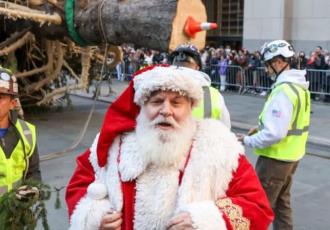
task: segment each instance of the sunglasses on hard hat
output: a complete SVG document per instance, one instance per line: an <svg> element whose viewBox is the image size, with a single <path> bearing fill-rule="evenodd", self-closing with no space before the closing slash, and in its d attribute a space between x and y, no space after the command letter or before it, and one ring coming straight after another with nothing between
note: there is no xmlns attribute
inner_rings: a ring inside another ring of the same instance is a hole
<svg viewBox="0 0 330 230"><path fill-rule="evenodd" d="M272 53L274 53L278 51L278 49L283 47L288 46L288 49L292 51L293 51L293 47L292 46L285 43L280 43L278 44L273 44L269 46L264 49L263 54L266 54L267 52Z"/></svg>

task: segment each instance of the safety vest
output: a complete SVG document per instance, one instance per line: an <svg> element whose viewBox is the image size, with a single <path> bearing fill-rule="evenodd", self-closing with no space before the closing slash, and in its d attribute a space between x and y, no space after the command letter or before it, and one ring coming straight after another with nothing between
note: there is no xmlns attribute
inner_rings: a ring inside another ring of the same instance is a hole
<svg viewBox="0 0 330 230"><path fill-rule="evenodd" d="M259 129L263 129L264 117L265 113L273 97L280 92L285 93L293 104L293 109L292 116L289 129L286 137L279 142L265 148L259 149L255 149L255 153L259 155L279 160L288 161L298 161L304 156L305 152L306 144L308 136L308 132L310 121L310 110L311 106L310 99L310 92L298 85L290 82L284 82L274 87L272 91L265 104L264 108L259 117Z"/></svg>
<svg viewBox="0 0 330 230"><path fill-rule="evenodd" d="M29 159L33 153L36 145L36 133L35 126L29 123L19 119L18 118L15 125L20 135L20 138L9 159L7 159L5 154L2 148L0 146L0 195L6 192L19 185L24 176L24 174L28 169L28 165Z"/></svg>
<svg viewBox="0 0 330 230"><path fill-rule="evenodd" d="M193 109L192 113L194 117L199 119L206 118L220 119L222 114L221 112L220 101L220 94L218 90L212 87L205 86L203 89L204 96L199 105L199 106Z"/></svg>

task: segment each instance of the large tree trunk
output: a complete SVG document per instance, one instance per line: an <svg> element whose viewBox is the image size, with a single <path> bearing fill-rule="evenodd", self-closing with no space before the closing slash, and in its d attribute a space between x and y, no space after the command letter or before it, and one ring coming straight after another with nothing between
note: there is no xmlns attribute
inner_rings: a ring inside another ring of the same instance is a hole
<svg viewBox="0 0 330 230"><path fill-rule="evenodd" d="M101 8L101 1L91 1L88 5L80 4L76 4L75 11L75 19L76 29L82 38L89 43L94 44L101 44L105 35L105 37L108 43L119 45L123 43L133 43L139 46L148 47L152 49L163 50L171 50L181 43L192 42L200 48L204 47L206 33L202 32L198 33L196 38L192 39L186 36L183 31L186 20L189 15L202 22L206 21L206 12L203 3L199 0L150 0L146 1L136 0L126 0L122 1L114 0L106 0ZM101 30L103 24L104 37Z"/></svg>
<svg viewBox="0 0 330 230"><path fill-rule="evenodd" d="M74 21L75 29L83 40L92 45L101 45L104 41L104 37L109 44L119 45L123 43L132 43L141 46L153 49L166 51L171 50L181 43L189 42L195 44L198 48L203 48L205 44L206 31L199 32L195 38L191 38L185 35L184 28L188 16L192 16L198 21L205 22L207 18L205 7L201 0L150 0L146 1L136 0L75 0ZM13 30L20 31L28 27L39 37L43 37L56 40L68 36L66 28L64 6L63 0L29 0L29 5L34 9L0 0L0 18L5 21L5 26L0 29L2 33L8 32L9 26L12 34ZM43 11L48 8L51 10L47 13ZM17 18L23 23L18 23ZM6 15L3 19L2 15Z"/></svg>
<svg viewBox="0 0 330 230"><path fill-rule="evenodd" d="M132 43L138 46L165 51L174 50L178 44L189 42L194 44L199 48L204 48L206 32L199 32L195 38L191 38L184 34L184 29L188 16L193 16L197 21L205 22L207 18L205 8L201 0L73 0L34 0L0 0L0 64L12 70L19 80L19 90L23 104L52 104L55 94L62 94L72 89L79 88L86 88L92 75L87 76L91 66L98 66L104 63L103 49L93 48L81 48L68 39L68 31L66 20L70 12L66 12L65 3L74 3L74 29L80 37L89 44L99 46L106 42L111 44L109 52L117 56L113 60L119 60L121 51L116 45L124 43ZM63 67L76 80L76 84L69 85L63 72ZM80 58L85 62L82 66ZM87 56L91 58L82 58ZM117 63L113 62L113 66Z"/></svg>

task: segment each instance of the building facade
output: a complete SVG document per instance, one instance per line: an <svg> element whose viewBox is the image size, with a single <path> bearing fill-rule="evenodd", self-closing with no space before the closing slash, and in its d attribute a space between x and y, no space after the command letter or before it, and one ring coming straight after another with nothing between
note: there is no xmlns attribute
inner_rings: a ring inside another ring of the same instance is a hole
<svg viewBox="0 0 330 230"><path fill-rule="evenodd" d="M217 22L219 26L217 30L209 31L208 33L207 40L208 44L217 46L222 45L230 45L233 47L239 48L242 44L243 28L243 18L244 4L244 0L203 0L207 11L208 17L208 22Z"/></svg>
<svg viewBox="0 0 330 230"><path fill-rule="evenodd" d="M216 31L210 31L208 34L208 43L214 42L217 45L234 44L253 50L259 49L262 44L266 41L277 39L285 39L291 42L297 51L301 51L309 52L319 45L326 49L330 50L330 0L249 0L206 0L204 1L208 14L208 20L217 22L221 28Z"/></svg>

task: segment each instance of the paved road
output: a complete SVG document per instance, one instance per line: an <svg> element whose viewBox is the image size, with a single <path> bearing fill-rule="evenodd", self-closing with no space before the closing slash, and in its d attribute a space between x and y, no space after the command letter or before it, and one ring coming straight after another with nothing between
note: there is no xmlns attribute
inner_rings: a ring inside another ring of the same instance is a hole
<svg viewBox="0 0 330 230"><path fill-rule="evenodd" d="M307 155L301 162L296 174L293 186L293 199L294 219L295 229L304 230L316 229L325 230L329 229L330 223L328 216L330 212L330 182L329 178L330 172L330 160L318 157ZM92 100L79 97L73 96L73 109L65 109L62 111L33 114L27 118L38 126L39 146L40 152L42 156L48 153L59 151L70 146L77 137L82 128L91 108ZM76 156L90 146L95 135L101 126L108 103L97 102L95 111L88 129L85 136L82 141L75 150L67 154L63 157L52 160L44 161L41 164L42 175L44 181L52 186L60 187L66 185L74 169ZM251 102L256 106L262 106L263 99L251 97L231 95L225 95L225 97L228 107L232 115L232 120L238 123L240 122L251 126L256 120L251 118L259 111L255 108L247 104ZM54 197L47 203L49 215L48 218L51 229L56 230L68 229L68 221L64 199L64 191L61 191L62 209L58 210L54 210ZM321 108L316 108L313 114L312 122L318 125L317 119L321 119L321 123L318 127L312 128L311 133L317 138L329 133L325 125L329 125L329 121L325 117L330 111L330 107L321 105L322 116L317 111ZM254 164L256 157L252 154L250 149L247 149L247 154L252 163ZM322 154L329 153L329 149L326 145ZM123 89L119 87L115 89L119 92ZM312 154L314 150L312 146L310 150ZM245 115L240 111L245 110ZM317 148L315 151L320 152Z"/></svg>

